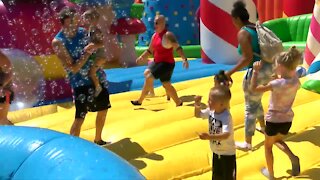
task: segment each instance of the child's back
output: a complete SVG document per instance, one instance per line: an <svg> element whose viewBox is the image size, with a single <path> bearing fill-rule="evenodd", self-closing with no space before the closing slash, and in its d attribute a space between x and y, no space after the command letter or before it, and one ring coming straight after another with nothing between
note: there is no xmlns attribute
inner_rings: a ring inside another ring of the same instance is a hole
<svg viewBox="0 0 320 180"><path fill-rule="evenodd" d="M298 78L299 77L295 77L287 79L281 78L280 79L276 79L270 82L272 89L269 106L268 111L266 114L266 120L270 122L291 122L294 114L292 110L292 105L296 96L296 94L300 86L300 82Z"/></svg>

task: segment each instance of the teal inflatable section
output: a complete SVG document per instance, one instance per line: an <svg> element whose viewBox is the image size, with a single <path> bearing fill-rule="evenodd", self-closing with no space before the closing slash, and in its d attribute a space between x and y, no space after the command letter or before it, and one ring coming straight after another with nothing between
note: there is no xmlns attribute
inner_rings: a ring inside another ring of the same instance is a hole
<svg viewBox="0 0 320 180"><path fill-rule="evenodd" d="M132 166L127 162L112 152L85 140L65 134L46 129L28 127L6 126L0 126L0 174L0 179L44 179L48 180L53 179L138 179L136 180L145 179L136 168Z"/></svg>

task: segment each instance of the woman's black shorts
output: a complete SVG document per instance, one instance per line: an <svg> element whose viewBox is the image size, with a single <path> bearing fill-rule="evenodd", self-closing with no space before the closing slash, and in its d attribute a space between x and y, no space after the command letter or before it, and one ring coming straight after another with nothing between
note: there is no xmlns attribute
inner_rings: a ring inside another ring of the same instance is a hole
<svg viewBox="0 0 320 180"><path fill-rule="evenodd" d="M150 68L152 74L155 79L160 79L161 82L167 82L171 80L171 78L175 65L175 63L159 62L161 63L153 63L149 66L149 70Z"/></svg>

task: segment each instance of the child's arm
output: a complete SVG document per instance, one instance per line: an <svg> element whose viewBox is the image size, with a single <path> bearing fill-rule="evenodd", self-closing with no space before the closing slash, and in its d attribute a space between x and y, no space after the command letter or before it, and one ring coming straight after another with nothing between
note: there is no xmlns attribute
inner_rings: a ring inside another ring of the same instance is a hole
<svg viewBox="0 0 320 180"><path fill-rule="evenodd" d="M203 97L199 96L195 96L195 104L194 105L195 109L194 113L195 117L200 118L201 116L201 98Z"/></svg>
<svg viewBox="0 0 320 180"><path fill-rule="evenodd" d="M253 66L253 74L251 80L250 86L250 90L254 92L263 92L267 91L272 90L272 87L270 83L269 83L266 85L258 85L257 83L257 79L259 72L261 68L261 63L263 62L259 61L257 62L255 62Z"/></svg>
<svg viewBox="0 0 320 180"><path fill-rule="evenodd" d="M187 70L189 66L187 59L187 57L186 57L182 48L178 42L175 36L172 32L167 32L166 35L166 39L167 37L168 41L171 45L176 51L183 60L183 65Z"/></svg>
<svg viewBox="0 0 320 180"><path fill-rule="evenodd" d="M230 132L225 132L223 133L215 134L201 133L199 136L200 139L205 140L222 140L226 139L230 136Z"/></svg>
<svg viewBox="0 0 320 180"><path fill-rule="evenodd" d="M91 54L96 51L96 50L100 48L104 48L104 46L103 42L98 42L100 43L89 43L86 47L85 45L84 51L90 53Z"/></svg>

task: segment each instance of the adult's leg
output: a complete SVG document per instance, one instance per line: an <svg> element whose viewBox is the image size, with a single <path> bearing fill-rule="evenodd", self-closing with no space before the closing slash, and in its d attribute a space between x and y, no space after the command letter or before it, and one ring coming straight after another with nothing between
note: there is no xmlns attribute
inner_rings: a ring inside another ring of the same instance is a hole
<svg viewBox="0 0 320 180"><path fill-rule="evenodd" d="M258 128L259 127L255 128L260 132L263 133L265 132L265 128L266 126L264 116L264 112L263 107L261 102L260 105L258 109L257 116L257 120L259 123L260 127Z"/></svg>
<svg viewBox="0 0 320 180"><path fill-rule="evenodd" d="M70 134L74 136L78 136L80 135L81 127L84 121L84 118L75 118L75 119L72 125L70 130Z"/></svg>
<svg viewBox="0 0 320 180"><path fill-rule="evenodd" d="M261 98L260 100L261 96L259 97L251 95L250 93L245 91L244 93L245 95L245 142L236 142L236 148L239 149L246 151L252 149L252 138L254 134L256 127L257 111L258 113L259 106L261 106ZM258 100L256 99L257 98L258 98Z"/></svg>
<svg viewBox="0 0 320 180"><path fill-rule="evenodd" d="M166 91L170 98L171 96L172 98L176 104L176 106L181 106L182 104L182 102L179 98L177 94L176 90L172 85L170 81L165 81L167 82L162 82L162 84Z"/></svg>
<svg viewBox="0 0 320 180"><path fill-rule="evenodd" d="M153 75L152 77L150 70L149 72L145 79L144 85L139 98L137 101L132 101L131 100L132 104L137 105L143 104L142 103L148 93L150 89L153 85L153 79L154 81ZM134 103L137 102L137 104Z"/></svg>
<svg viewBox="0 0 320 180"><path fill-rule="evenodd" d="M154 79L153 79L149 81L153 81L151 82L149 83L151 84L148 92L147 95L151 97L155 96L154 87ZM151 72L151 71L148 67L144 72L145 79L146 78L149 76L150 76Z"/></svg>
<svg viewBox="0 0 320 180"><path fill-rule="evenodd" d="M102 133L104 126L108 110L101 110L103 111L99 111L97 112L96 121L96 132L94 141L97 142L102 140Z"/></svg>
<svg viewBox="0 0 320 180"><path fill-rule="evenodd" d="M78 136L80 135L81 127L83 123L87 113L88 112L87 107L87 99L89 95L88 93L89 89L90 88L85 87L81 87L73 90L74 91L75 101L75 108L76 110L75 115L75 119L71 127L70 132L71 135Z"/></svg>
<svg viewBox="0 0 320 180"><path fill-rule="evenodd" d="M9 121L7 117L10 105L11 104L5 103L1 103L0 106L0 125L13 125L13 123Z"/></svg>
<svg viewBox="0 0 320 180"><path fill-rule="evenodd" d="M265 84L269 83L272 79L273 71L274 73L272 64L264 62L262 63L262 67L260 71L257 79L257 83L260 84ZM263 107L261 101L261 97L260 100L260 105L258 109L257 115L257 119L259 123L260 127L259 130L257 127L257 130L263 133L264 133L265 127L266 127L264 117L264 112Z"/></svg>

